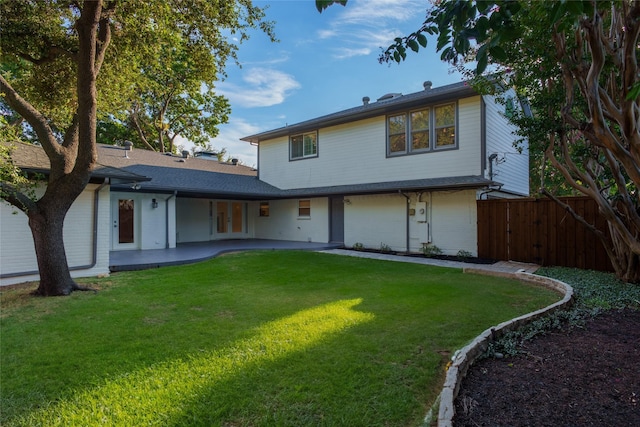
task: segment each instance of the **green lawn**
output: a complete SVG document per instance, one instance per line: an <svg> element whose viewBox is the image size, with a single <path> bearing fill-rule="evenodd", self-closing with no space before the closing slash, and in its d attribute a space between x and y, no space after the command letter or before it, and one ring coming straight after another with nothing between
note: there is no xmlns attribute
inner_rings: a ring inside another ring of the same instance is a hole
<svg viewBox="0 0 640 427"><path fill-rule="evenodd" d="M1 338L0 342L1 426L142 426L418 426L440 390L449 355L488 327L559 300L559 296L547 290L499 278L463 274L460 270L372 260L309 252L268 251L237 253L194 265L116 274L109 278L83 280L101 291L76 293L67 298L29 298L24 290L2 290Z"/></svg>

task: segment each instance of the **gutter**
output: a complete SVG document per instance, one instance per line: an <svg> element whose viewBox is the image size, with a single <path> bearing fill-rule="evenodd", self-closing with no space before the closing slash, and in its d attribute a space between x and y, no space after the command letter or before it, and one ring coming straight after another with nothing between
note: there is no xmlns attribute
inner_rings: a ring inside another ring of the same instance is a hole
<svg viewBox="0 0 640 427"><path fill-rule="evenodd" d="M93 222L92 226L93 230L92 249L92 255L91 264L69 267L69 271L74 271L85 270L93 268L97 263L98 230L97 229L98 225L99 209L99 193L103 188L109 184L109 178L105 178L99 187L94 191L93 216ZM0 278L11 278L15 277L35 275L40 273L39 270L32 270L32 271L8 273L4 274L0 274Z"/></svg>
<svg viewBox="0 0 640 427"><path fill-rule="evenodd" d="M398 193L402 195L407 199L406 210L406 252L409 253L410 251L410 200L411 202L410 196L404 193L400 190L398 190Z"/></svg>

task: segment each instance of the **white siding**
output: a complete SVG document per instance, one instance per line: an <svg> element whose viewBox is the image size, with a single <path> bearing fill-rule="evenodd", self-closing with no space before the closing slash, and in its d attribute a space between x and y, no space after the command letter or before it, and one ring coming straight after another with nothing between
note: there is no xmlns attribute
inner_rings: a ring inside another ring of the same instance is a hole
<svg viewBox="0 0 640 427"><path fill-rule="evenodd" d="M180 198L176 204L177 230L177 243L207 241L212 238L211 231L215 229L215 222L210 223L209 210L209 205L210 201L207 199L196 199ZM211 220L215 220L215 215Z"/></svg>
<svg viewBox="0 0 640 427"><path fill-rule="evenodd" d="M344 215L345 231L345 246L350 247L357 243L362 244L365 248L380 249L383 244L395 251L406 251L406 198L401 195L372 195L370 196L346 196Z"/></svg>
<svg viewBox="0 0 640 427"><path fill-rule="evenodd" d="M456 255L459 250L467 251L477 257L477 215L476 192L472 190L465 191L433 192L431 202L431 229L432 243L448 255Z"/></svg>
<svg viewBox="0 0 640 427"><path fill-rule="evenodd" d="M298 199L288 200L275 200L269 202L270 208L270 212L268 217L255 217L255 237L261 239L268 239L297 241L320 242L324 243L329 241L329 203L327 198L312 198L311 201L311 213L310 217L298 217Z"/></svg>
<svg viewBox="0 0 640 427"><path fill-rule="evenodd" d="M111 213L111 224L115 224L118 218L118 199L134 199L134 237L135 243L126 249L163 249L167 247L167 236L169 240L169 247L175 247L175 199L172 195L136 192L111 192L111 199L112 208ZM110 249L115 250L121 250L126 248L118 247L117 238L117 228L112 227ZM152 202L155 198L158 205L157 209L152 207Z"/></svg>
<svg viewBox="0 0 640 427"><path fill-rule="evenodd" d="M458 149L403 156L386 157L386 116L381 116L352 123L320 129L318 135L318 157L299 160L289 161L289 143L287 137L260 142L260 179L282 189L302 188L431 178L476 175L481 175L481 138L480 133L481 121L480 96L459 100L458 107Z"/></svg>
<svg viewBox="0 0 640 427"><path fill-rule="evenodd" d="M456 255L461 249L477 255L476 194L474 190L461 191L409 194L409 252L421 252L425 243L431 243L441 249L446 255ZM400 194L387 194L389 195L348 196L345 205L345 246L351 247L358 242L367 248L379 249L384 245L395 251L407 251L407 198ZM426 215L421 216L417 208L426 205ZM425 205L416 205L420 201Z"/></svg>
<svg viewBox="0 0 640 427"><path fill-rule="evenodd" d="M94 199L98 185L90 184L77 199L67 214L63 231L65 250L72 277L85 277L109 273L109 249L110 219L109 190L107 186L99 192L98 209L98 219L96 233L97 240L95 266L88 268L94 261L93 256L94 232L93 234ZM28 220L25 214L3 202L0 202L0 274L34 272L38 270L32 236L28 224ZM40 279L38 273L0 279L0 285L5 285Z"/></svg>
<svg viewBox="0 0 640 427"><path fill-rule="evenodd" d="M529 195L529 157L528 146L523 146L520 153L513 144L518 138L514 133L516 128L508 123L507 119L504 115L505 109L504 105L491 96L485 96L486 116L486 154L487 158L494 153L498 154L497 163L493 162L493 179L503 184L502 190L525 196ZM515 92L511 90L505 95L513 97L515 108L519 108ZM489 178L488 162L485 177Z"/></svg>

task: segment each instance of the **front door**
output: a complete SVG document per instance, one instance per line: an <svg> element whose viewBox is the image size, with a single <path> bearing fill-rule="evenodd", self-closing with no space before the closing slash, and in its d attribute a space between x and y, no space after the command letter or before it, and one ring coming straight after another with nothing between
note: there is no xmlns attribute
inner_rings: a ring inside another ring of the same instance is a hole
<svg viewBox="0 0 640 427"><path fill-rule="evenodd" d="M136 235L136 201L133 199L118 199L116 204L114 204L114 211L112 212L113 232L112 236L113 250L133 249L137 248Z"/></svg>
<svg viewBox="0 0 640 427"><path fill-rule="evenodd" d="M216 238L222 238L241 237L242 233L246 233L245 217L246 219L246 204L243 202L236 202L218 201L216 204Z"/></svg>

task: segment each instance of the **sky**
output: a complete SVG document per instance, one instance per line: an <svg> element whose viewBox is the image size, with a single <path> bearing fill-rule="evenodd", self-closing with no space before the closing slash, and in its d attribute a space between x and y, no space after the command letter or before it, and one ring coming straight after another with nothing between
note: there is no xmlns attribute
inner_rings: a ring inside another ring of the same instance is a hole
<svg viewBox="0 0 640 427"><path fill-rule="evenodd" d="M250 39L239 46L238 57L241 67L230 61L226 69L227 77L216 84L216 92L229 98L232 110L228 123L219 127L219 135L210 142L215 149L227 148L227 155L238 158L247 166L257 167L257 148L239 139L241 138L361 105L363 96L369 96L372 102L387 93L411 93L423 90L423 81L430 80L437 87L461 81L463 77L439 59L434 38L429 40L427 46L418 53L408 52L406 61L400 64L378 64L378 57L382 50L390 45L395 37L406 36L419 28L424 21L429 0L349 0L346 7L336 4L320 13L316 9L315 0L254 0L254 5L261 7L267 6L266 19L275 22L275 33L280 42L272 43L264 33L257 30L250 33Z"/></svg>

